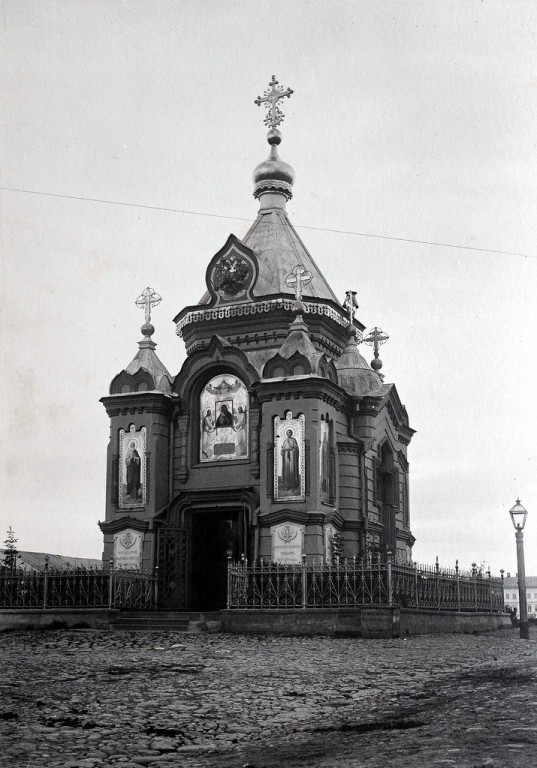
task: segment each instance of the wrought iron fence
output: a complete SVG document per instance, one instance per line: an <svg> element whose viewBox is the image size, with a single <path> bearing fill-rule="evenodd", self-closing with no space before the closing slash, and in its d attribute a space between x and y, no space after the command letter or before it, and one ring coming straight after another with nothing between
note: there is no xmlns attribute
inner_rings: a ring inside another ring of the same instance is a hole
<svg viewBox="0 0 537 768"><path fill-rule="evenodd" d="M489 572L484 575L475 569L470 572L461 572L457 566L454 570L440 568L437 562L434 567L388 561L384 563L367 563L354 560L340 560L333 564L310 564L304 560L301 566L263 562L250 563L246 561L228 564L228 609L344 608L366 606L391 606L458 611L501 612L504 604L502 580L493 578Z"/></svg>
<svg viewBox="0 0 537 768"><path fill-rule="evenodd" d="M0 569L0 608L21 609L88 609L111 608L135 610L151 610L155 604L155 580L154 575L132 570L113 570L105 571L98 569L50 569L46 564L43 571L27 571L20 569Z"/></svg>

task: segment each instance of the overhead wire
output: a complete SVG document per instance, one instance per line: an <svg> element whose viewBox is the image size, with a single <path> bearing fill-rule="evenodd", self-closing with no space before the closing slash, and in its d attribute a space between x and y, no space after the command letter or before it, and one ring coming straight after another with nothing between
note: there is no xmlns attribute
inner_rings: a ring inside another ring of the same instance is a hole
<svg viewBox="0 0 537 768"><path fill-rule="evenodd" d="M150 210L178 213L188 215L252 222L253 218L240 217L236 216L181 209L98 198L71 195L33 190L5 187L0 186L0 190L4 191L90 202ZM296 229L304 229L362 237L443 247L512 256L516 256L533 259L534 255L511 251L441 242L437 241L431 241L369 233L299 224L292 224Z"/></svg>

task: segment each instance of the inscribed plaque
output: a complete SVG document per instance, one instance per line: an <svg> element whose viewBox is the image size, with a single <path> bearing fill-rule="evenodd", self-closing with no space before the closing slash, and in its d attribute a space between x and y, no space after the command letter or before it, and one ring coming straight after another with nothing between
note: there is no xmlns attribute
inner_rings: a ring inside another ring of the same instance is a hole
<svg viewBox="0 0 537 768"><path fill-rule="evenodd" d="M131 529L127 529L114 535L114 567L121 569L141 569L142 559L143 533Z"/></svg>
<svg viewBox="0 0 537 768"><path fill-rule="evenodd" d="M272 561L277 563L286 564L301 564L302 560L305 526L289 523L285 523L271 527L272 549Z"/></svg>

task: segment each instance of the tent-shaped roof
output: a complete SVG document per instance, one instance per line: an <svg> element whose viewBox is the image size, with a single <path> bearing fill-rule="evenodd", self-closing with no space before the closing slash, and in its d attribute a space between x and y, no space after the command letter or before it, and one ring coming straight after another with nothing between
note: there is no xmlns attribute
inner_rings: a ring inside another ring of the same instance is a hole
<svg viewBox="0 0 537 768"><path fill-rule="evenodd" d="M259 275L252 293L257 297L275 294L292 294L290 287L285 283L285 279L297 265L302 265L312 276L311 281L301 289L303 298L314 297L331 300L339 304L338 300L288 218L287 213L281 208L261 208L255 221L242 242L252 249L257 257L259 265Z"/></svg>

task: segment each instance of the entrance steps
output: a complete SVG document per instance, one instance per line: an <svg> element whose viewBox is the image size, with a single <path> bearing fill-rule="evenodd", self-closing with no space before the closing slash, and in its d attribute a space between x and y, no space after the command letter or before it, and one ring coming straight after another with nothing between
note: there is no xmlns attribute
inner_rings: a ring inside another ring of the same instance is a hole
<svg viewBox="0 0 537 768"><path fill-rule="evenodd" d="M110 628L118 630L140 630L160 632L164 631L183 632L217 631L220 627L220 616L218 612L161 612L157 611L149 612L131 612L120 612L110 623Z"/></svg>

